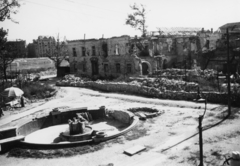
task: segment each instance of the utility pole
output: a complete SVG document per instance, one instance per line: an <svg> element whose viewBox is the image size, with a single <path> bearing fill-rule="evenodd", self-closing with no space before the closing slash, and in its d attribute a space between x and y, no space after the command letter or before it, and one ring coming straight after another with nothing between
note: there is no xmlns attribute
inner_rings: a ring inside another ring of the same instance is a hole
<svg viewBox="0 0 240 166"><path fill-rule="evenodd" d="M230 61L229 48L230 50L229 45L229 30L227 27L226 31L227 37L227 76L228 92L228 115L232 114L231 113L231 91L230 76Z"/></svg>

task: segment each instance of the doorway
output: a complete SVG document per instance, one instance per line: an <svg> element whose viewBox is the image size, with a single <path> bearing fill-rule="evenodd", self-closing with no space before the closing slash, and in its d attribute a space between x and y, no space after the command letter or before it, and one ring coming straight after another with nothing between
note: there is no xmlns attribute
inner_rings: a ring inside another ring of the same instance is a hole
<svg viewBox="0 0 240 166"><path fill-rule="evenodd" d="M98 72L98 61L94 60L91 61L92 69L92 76L100 74Z"/></svg>
<svg viewBox="0 0 240 166"><path fill-rule="evenodd" d="M142 63L142 74L144 75L148 75L149 73L149 68L147 63Z"/></svg>

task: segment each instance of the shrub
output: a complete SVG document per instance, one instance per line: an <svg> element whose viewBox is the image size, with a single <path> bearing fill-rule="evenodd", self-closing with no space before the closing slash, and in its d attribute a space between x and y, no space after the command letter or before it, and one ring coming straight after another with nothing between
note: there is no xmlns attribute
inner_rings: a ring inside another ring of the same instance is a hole
<svg viewBox="0 0 240 166"><path fill-rule="evenodd" d="M48 96L51 91L52 93L55 89L49 85L47 84L43 84L39 82L27 82L22 85L22 89L24 92L24 97L29 98L30 98L30 99L35 97L39 99L45 98L47 97L51 97L49 96Z"/></svg>

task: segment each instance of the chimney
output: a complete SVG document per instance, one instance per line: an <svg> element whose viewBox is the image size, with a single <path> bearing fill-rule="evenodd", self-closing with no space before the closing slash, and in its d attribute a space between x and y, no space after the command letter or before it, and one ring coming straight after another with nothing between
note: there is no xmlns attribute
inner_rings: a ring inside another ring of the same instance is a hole
<svg viewBox="0 0 240 166"><path fill-rule="evenodd" d="M202 28L202 34L204 32L204 28Z"/></svg>
<svg viewBox="0 0 240 166"><path fill-rule="evenodd" d="M213 33L213 28L211 28L211 33Z"/></svg>

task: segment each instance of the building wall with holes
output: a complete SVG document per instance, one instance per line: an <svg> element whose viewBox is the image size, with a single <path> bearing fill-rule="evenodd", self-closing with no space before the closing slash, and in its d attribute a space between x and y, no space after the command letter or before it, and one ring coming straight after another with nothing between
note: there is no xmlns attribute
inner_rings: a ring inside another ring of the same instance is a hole
<svg viewBox="0 0 240 166"><path fill-rule="evenodd" d="M117 77L121 75L132 75L140 73L139 68L140 61L138 57L132 56L129 52L129 44L130 36L122 36L120 37L115 37L106 39L102 39L96 40L97 39L80 40L68 41L68 50L71 56L69 56L71 72L81 75L89 76L93 76L92 62L97 61L98 75L102 77Z"/></svg>

